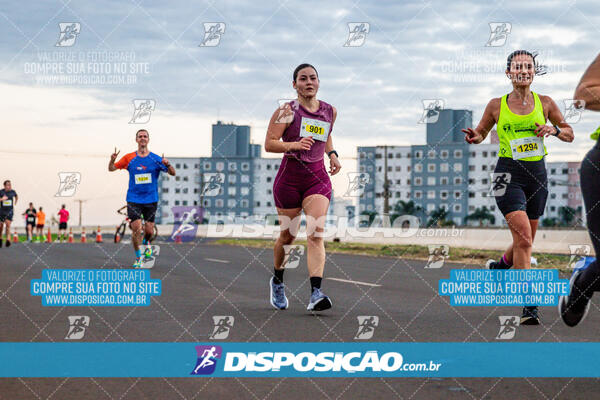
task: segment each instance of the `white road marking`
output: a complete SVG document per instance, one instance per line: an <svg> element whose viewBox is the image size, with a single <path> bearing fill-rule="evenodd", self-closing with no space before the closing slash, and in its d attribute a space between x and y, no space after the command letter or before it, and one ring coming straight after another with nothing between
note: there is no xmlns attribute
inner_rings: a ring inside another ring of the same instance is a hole
<svg viewBox="0 0 600 400"><path fill-rule="evenodd" d="M374 287L381 287L382 285L364 282L359 281L355 281L337 278L330 278L328 277L324 279L327 279L342 282L346 283L350 283L354 284L367 286Z"/></svg>
<svg viewBox="0 0 600 400"><path fill-rule="evenodd" d="M230 263L230 261L229 260L225 260L209 258L204 258L204 260L209 261L223 263Z"/></svg>

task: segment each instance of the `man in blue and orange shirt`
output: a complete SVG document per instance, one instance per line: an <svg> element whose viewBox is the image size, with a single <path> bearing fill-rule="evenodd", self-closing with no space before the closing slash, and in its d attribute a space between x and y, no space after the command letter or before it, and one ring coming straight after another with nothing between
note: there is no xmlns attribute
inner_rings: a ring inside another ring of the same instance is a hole
<svg viewBox="0 0 600 400"><path fill-rule="evenodd" d="M137 151L125 155L118 161L114 163L120 151L115 148L115 152L111 156L108 168L110 172L119 169L126 169L129 173L129 186L126 199L127 203L127 213L131 222L132 236L132 241L136 256L136 260L133 267L139 269L142 265L142 256L140 248L141 243L148 244L153 233L155 216L157 210L158 194L158 177L163 170L173 176L176 174L175 169L164 156L160 156L148 150L149 134L144 128L136 132ZM142 226L141 219L143 215L145 223L144 237L142 241Z"/></svg>

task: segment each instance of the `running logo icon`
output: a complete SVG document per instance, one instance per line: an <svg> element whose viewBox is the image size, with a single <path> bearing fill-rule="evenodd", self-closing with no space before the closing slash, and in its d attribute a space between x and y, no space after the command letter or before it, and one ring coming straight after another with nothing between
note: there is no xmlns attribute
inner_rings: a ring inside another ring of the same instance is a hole
<svg viewBox="0 0 600 400"><path fill-rule="evenodd" d="M215 47L219 45L222 36L225 32L225 23L221 22L209 22L203 24L205 32L203 41L199 45L199 47Z"/></svg>
<svg viewBox="0 0 600 400"><path fill-rule="evenodd" d="M177 220L173 227L173 231L170 238L174 241L180 238L182 242L187 242L193 240L196 236L198 226L197 222L202 220L202 208L197 206L177 206L171 208L173 215Z"/></svg>
<svg viewBox="0 0 600 400"><path fill-rule="evenodd" d="M357 316L359 326L357 333L354 338L356 340L367 340L372 338L376 327L378 326L379 319L378 316Z"/></svg>
<svg viewBox="0 0 600 400"><path fill-rule="evenodd" d="M570 255L570 259L567 268L572 269L581 269L585 267L586 261L586 257L590 256L591 250L590 245L586 244L575 244L569 245Z"/></svg>
<svg viewBox="0 0 600 400"><path fill-rule="evenodd" d="M442 268L446 259L448 258L449 254L449 245L428 245L429 257L426 266L425 264L425 269L437 269Z"/></svg>
<svg viewBox="0 0 600 400"><path fill-rule="evenodd" d="M423 114L418 122L420 124L425 124L436 123L439 118L440 111L444 109L445 103L443 99L422 99L423 110Z"/></svg>
<svg viewBox="0 0 600 400"><path fill-rule="evenodd" d="M67 340L78 340L83 338L86 330L89 326L90 320L90 316L68 316L69 324L69 329L67 334L65 338Z"/></svg>
<svg viewBox="0 0 600 400"><path fill-rule="evenodd" d="M365 43L366 37L370 30L370 24L365 22L353 22L348 24L349 33L347 39L343 46L344 47L360 47Z"/></svg>
<svg viewBox="0 0 600 400"><path fill-rule="evenodd" d="M69 197L73 196L76 192L77 187L81 182L81 173L77 172L59 172L59 187L54 197Z"/></svg>
<svg viewBox="0 0 600 400"><path fill-rule="evenodd" d="M57 47L70 47L74 45L77 37L80 33L81 28L80 23L72 22L67 23L59 23L60 34L58 40L55 45Z"/></svg>
<svg viewBox="0 0 600 400"><path fill-rule="evenodd" d="M512 24L508 22L489 22L490 32L490 36L488 40L485 45L485 47L499 47L504 46L510 33L512 28Z"/></svg>
<svg viewBox="0 0 600 400"><path fill-rule="evenodd" d="M134 107L133 115L128 124L144 124L150 121L151 114L155 109L156 103L154 99L134 99L132 100Z"/></svg>
<svg viewBox="0 0 600 400"><path fill-rule="evenodd" d="M274 123L293 123L294 111L298 109L298 102L294 99L279 99L278 102L279 106L278 107L279 112L277 117Z"/></svg>
<svg viewBox="0 0 600 400"><path fill-rule="evenodd" d="M197 363L194 369L191 373L191 375L208 375L213 374L215 370L217 365L217 360L221 358L222 354L222 350L221 346L210 346L203 345L199 346L195 346L196 351L198 356Z"/></svg>
<svg viewBox="0 0 600 400"><path fill-rule="evenodd" d="M509 184L511 180L511 173L505 172L501 173L491 173L491 181L490 194L495 197L503 196L504 195Z"/></svg>
<svg viewBox="0 0 600 400"><path fill-rule="evenodd" d="M520 325L520 318L517 316L499 316L500 323L500 327L498 335L496 337L497 340L509 340L514 338L516 332L516 328Z"/></svg>
<svg viewBox="0 0 600 400"><path fill-rule="evenodd" d="M226 339L229 335L230 331L234 324L235 320L233 316L213 316L214 328L212 333L209 337L209 339L217 340L221 340Z"/></svg>
<svg viewBox="0 0 600 400"><path fill-rule="evenodd" d="M216 196L222 193L222 187L224 183L224 173L204 173L203 178L204 184L202 190L202 196Z"/></svg>
<svg viewBox="0 0 600 400"><path fill-rule="evenodd" d="M290 269L297 268L299 265L302 255L304 255L305 249L303 245L284 245L284 253L285 253L283 262L282 267L286 269Z"/></svg>
<svg viewBox="0 0 600 400"><path fill-rule="evenodd" d="M563 99L564 108L564 119L567 123L571 124L579 122L581 118L585 105L585 100L567 99Z"/></svg>
<svg viewBox="0 0 600 400"><path fill-rule="evenodd" d="M348 187L346 193L345 191L344 197L359 197L363 195L366 186L370 181L370 175L366 173L349 172L347 174L349 181Z"/></svg>

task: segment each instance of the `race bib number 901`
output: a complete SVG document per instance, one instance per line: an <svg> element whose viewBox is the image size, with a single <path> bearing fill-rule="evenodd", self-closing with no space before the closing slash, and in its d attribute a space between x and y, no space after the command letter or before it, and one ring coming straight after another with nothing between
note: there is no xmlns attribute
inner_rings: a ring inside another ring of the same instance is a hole
<svg viewBox="0 0 600 400"><path fill-rule="evenodd" d="M510 142L512 153L512 157L516 160L529 157L539 156L543 156L545 153L544 149L543 140L541 137L532 136L530 137L520 138L511 140Z"/></svg>
<svg viewBox="0 0 600 400"><path fill-rule="evenodd" d="M330 127L330 123L324 121L303 117L302 116L300 131L300 137L307 137L312 136L314 140L326 142L329 134Z"/></svg>
<svg viewBox="0 0 600 400"><path fill-rule="evenodd" d="M135 177L135 184L147 184L152 183L152 176L150 173L147 173L143 174L136 174Z"/></svg>

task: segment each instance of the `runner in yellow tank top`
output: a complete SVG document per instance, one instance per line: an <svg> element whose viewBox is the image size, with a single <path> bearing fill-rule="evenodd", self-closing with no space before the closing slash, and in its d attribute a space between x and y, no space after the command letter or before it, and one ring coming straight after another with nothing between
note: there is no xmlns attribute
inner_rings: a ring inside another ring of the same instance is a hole
<svg viewBox="0 0 600 400"><path fill-rule="evenodd" d="M544 159L547 152L543 139L553 136L564 142L573 142L573 129L565 122L563 116L555 102L548 96L539 95L531 91L530 87L534 76L538 70L534 55L524 50L517 50L509 55L505 73L512 83L513 88L512 92L500 98L494 98L487 105L481 120L477 128L463 129L467 143L476 144L481 143L487 136L490 130L496 125L500 142L499 151L499 159L495 170L496 176L501 176L503 180L498 186L500 190L495 194L497 205L504 216L511 231L513 241L499 262L490 260L487 267L492 269L525 268L531 268L531 259L532 245L537 230L539 217L543 214L548 193L547 186L547 176ZM535 325L540 324L536 305L525 304L521 321L522 325ZM545 124L549 120L551 125Z"/></svg>

